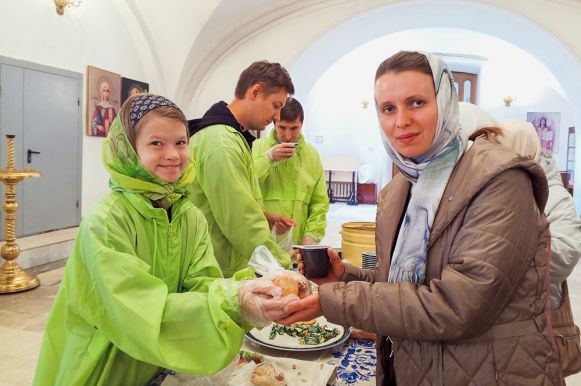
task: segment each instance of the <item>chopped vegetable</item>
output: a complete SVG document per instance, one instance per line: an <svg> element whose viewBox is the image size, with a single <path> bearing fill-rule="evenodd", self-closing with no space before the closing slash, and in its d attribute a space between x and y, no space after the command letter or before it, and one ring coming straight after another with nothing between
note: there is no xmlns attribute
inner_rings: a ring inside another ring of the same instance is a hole
<svg viewBox="0 0 581 386"><path fill-rule="evenodd" d="M243 360L248 363L252 361L253 362L257 364L261 363L264 359L262 355L255 352L242 350L240 352L240 356L241 360Z"/></svg>

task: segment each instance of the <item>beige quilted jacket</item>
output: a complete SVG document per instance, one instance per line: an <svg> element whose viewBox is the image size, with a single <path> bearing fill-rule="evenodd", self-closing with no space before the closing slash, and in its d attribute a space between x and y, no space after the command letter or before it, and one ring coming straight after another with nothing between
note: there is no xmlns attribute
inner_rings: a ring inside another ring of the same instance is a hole
<svg viewBox="0 0 581 386"><path fill-rule="evenodd" d="M547 296L545 283L547 223L542 213L547 197L547 181L541 168L534 162L516 155L506 148L479 138L459 161L445 190L431 231L425 282L420 287L411 283L387 284L391 255L410 185L401 175L396 176L382 191L378 206L376 235L378 266L375 271L348 268L342 282L322 285L320 291L322 310L328 320L378 333L378 385L395 385L389 375L395 372L398 386L433 385L459 386L472 385L564 385L547 333L544 309Z"/></svg>

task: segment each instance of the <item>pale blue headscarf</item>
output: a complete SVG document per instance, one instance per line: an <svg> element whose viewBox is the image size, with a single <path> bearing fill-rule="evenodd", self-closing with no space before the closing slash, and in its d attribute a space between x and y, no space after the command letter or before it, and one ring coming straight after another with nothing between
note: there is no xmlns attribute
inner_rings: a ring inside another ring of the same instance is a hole
<svg viewBox="0 0 581 386"><path fill-rule="evenodd" d="M392 160L398 167L403 175L412 183L412 193L397 239L392 259L388 282L407 282L422 283L425 277L428 246L432 225L442 196L453 169L466 149L467 135L460 127L458 102L451 73L444 62L440 58L428 53L422 53L427 58L433 74L438 112L436 131L432 145L426 153L413 159L402 156L392 146L383 130L380 130L385 149Z"/></svg>

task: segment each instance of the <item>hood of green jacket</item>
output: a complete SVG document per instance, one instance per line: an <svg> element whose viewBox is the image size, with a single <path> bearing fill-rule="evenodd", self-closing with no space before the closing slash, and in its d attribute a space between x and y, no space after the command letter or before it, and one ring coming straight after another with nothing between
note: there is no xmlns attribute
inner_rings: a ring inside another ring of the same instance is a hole
<svg viewBox="0 0 581 386"><path fill-rule="evenodd" d="M141 194L158 203L163 207L167 208L187 192L186 188L195 180L195 169L191 160L179 180L174 183L167 183L144 168L135 150L129 140L118 115L114 120L102 149L102 158L105 166L111 176L109 184L110 188L115 191L122 191Z"/></svg>

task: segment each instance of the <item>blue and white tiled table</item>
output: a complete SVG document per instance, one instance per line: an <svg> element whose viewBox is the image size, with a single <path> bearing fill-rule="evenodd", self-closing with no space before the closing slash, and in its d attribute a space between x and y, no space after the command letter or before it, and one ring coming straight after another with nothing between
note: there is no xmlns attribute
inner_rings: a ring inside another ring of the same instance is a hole
<svg viewBox="0 0 581 386"><path fill-rule="evenodd" d="M328 364L335 365L337 370L337 379L336 386L359 385L375 385L376 363L376 353L374 341L360 339L354 340L350 339L341 346L337 347L332 353L334 359L327 361Z"/></svg>
<svg viewBox="0 0 581 386"><path fill-rule="evenodd" d="M337 371L337 378L331 386L375 386L375 380L376 354L374 341L361 339L350 339L341 345L326 350L303 352L275 350L253 344L249 341L245 341L243 349L255 351L268 356L292 358L309 361L323 362L335 366Z"/></svg>

